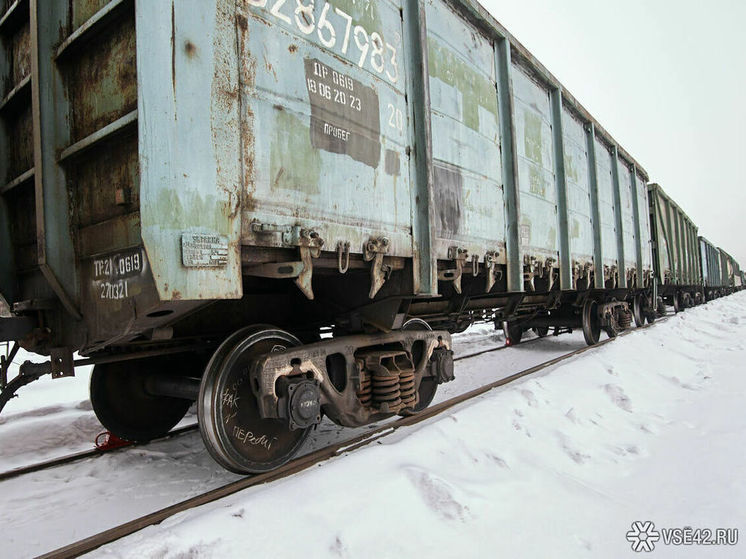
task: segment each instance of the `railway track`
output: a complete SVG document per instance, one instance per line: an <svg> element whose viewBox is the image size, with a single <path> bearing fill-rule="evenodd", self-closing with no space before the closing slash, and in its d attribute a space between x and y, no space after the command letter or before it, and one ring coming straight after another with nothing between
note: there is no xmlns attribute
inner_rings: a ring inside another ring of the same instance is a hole
<svg viewBox="0 0 746 559"><path fill-rule="evenodd" d="M0 473L0 482L17 477L90 458L94 458L107 454L124 451L128 449L145 446L154 442L170 439L191 432L198 430L198 424L193 424L176 429L170 432L165 436L146 443L128 443L122 446L110 449L104 449L94 448L89 450L71 454L30 465L16 468Z"/></svg>
<svg viewBox="0 0 746 559"><path fill-rule="evenodd" d="M134 443L107 450L95 448L71 454L30 465L16 468L0 473L0 482L10 479L56 467L116 452L122 452L130 449L144 446L154 442L165 440L198 430L198 424L193 424L172 431L164 437L145 443ZM502 345L457 357L453 361L464 360L506 349L512 346ZM521 345L533 343L541 339L537 337L524 341Z"/></svg>
<svg viewBox="0 0 746 559"><path fill-rule="evenodd" d="M296 459L273 471L244 478L104 531L40 556L41 559L63 559L75 557L92 551L150 526L156 525L174 515L215 501L251 487L278 480L303 471L319 463L365 446L391 434L404 427L408 427L433 418L458 405L478 397L496 388L510 384L528 376L533 375L584 353L613 342L616 338L609 338L593 346L584 347L465 393L430 407L416 415L402 418L388 423L357 437L318 450ZM500 346L495 348L474 353L458 358L463 360L503 349L510 346ZM641 329L645 329L653 325L646 325L642 327L624 332L620 337ZM667 320L666 316L657 323ZM527 340L528 343L540 338Z"/></svg>

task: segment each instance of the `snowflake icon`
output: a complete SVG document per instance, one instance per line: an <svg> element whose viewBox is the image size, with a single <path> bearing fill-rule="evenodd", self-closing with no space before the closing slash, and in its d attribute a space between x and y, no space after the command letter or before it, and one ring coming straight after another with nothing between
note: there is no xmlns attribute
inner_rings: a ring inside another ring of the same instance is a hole
<svg viewBox="0 0 746 559"><path fill-rule="evenodd" d="M655 547L655 542L660 541L660 533L655 528L653 522L649 521L644 522L636 521L631 524L631 530L627 532L626 539L631 543L632 550L636 552L652 552Z"/></svg>

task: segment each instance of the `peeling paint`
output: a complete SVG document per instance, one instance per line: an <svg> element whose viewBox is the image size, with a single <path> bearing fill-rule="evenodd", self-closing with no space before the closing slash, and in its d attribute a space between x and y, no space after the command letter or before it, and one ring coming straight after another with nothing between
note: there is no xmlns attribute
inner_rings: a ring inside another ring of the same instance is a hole
<svg viewBox="0 0 746 559"><path fill-rule="evenodd" d="M429 73L432 78L438 79L460 91L462 96L463 108L463 121L469 128L479 131L480 127L479 114L479 107L483 108L497 120L498 114L497 94L495 86L488 78L480 74L466 63L449 48L431 36L428 39Z"/></svg>
<svg viewBox="0 0 746 559"><path fill-rule="evenodd" d="M525 133L525 153L526 157L540 165L542 164L543 136L542 135L542 122L541 117L529 109L524 109Z"/></svg>
<svg viewBox="0 0 746 559"><path fill-rule="evenodd" d="M161 188L157 194L157 207L169 210L160 214L161 218L159 224L160 229L165 230L172 229L176 230L201 229L218 233L222 235L229 235L229 223L225 218L231 208L223 201L219 201L215 195L201 197L194 191L186 193L173 188Z"/></svg>
<svg viewBox="0 0 746 559"><path fill-rule="evenodd" d="M451 166L445 166L441 164L435 164L433 169L434 179L434 203L438 220L436 227L441 234L448 235L458 234L461 229L463 197L463 176L458 168Z"/></svg>
<svg viewBox="0 0 746 559"><path fill-rule="evenodd" d="M72 26L73 30L77 29L100 10L108 4L110 0L70 0L72 15L71 13Z"/></svg>
<svg viewBox="0 0 746 559"><path fill-rule="evenodd" d="M564 155L565 169L565 173L568 180L578 184L580 180L580 174L578 169L575 164L575 159L568 153Z"/></svg>
<svg viewBox="0 0 746 559"><path fill-rule="evenodd" d="M302 191L312 195L320 194L321 157L318 150L312 146L310 138L310 127L300 119L286 111L276 111L275 126L271 142L271 148L270 177L272 190L288 189Z"/></svg>
<svg viewBox="0 0 746 559"><path fill-rule="evenodd" d="M555 227L551 227L548 232L546 242L547 242L546 246L551 247L557 246L557 230Z"/></svg>
<svg viewBox="0 0 746 559"><path fill-rule="evenodd" d="M77 141L91 134L137 108L137 81L135 27L131 15L119 19L106 35L98 37L97 41L83 51L74 65L65 67L71 108L72 140Z"/></svg>
<svg viewBox="0 0 746 559"><path fill-rule="evenodd" d="M545 199L547 191L546 184L543 172L540 168L534 166L530 166L529 171L530 192L539 196Z"/></svg>
<svg viewBox="0 0 746 559"><path fill-rule="evenodd" d="M369 30L378 30L382 29L381 19L378 8L378 0L334 0L334 6L352 17L353 25L360 25Z"/></svg>

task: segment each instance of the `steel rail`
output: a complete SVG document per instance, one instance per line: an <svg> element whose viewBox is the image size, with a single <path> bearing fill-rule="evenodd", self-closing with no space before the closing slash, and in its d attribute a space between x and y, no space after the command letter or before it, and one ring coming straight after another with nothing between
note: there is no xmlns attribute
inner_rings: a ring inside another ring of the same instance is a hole
<svg viewBox="0 0 746 559"><path fill-rule="evenodd" d="M463 356L459 356L454 358L454 363L461 360L470 359L482 355L495 352L513 347L517 347L522 346L545 338L540 337L536 337L523 341L518 344L498 346L482 350L469 354Z"/></svg>
<svg viewBox="0 0 746 559"><path fill-rule="evenodd" d="M405 417L383 425L372 431L337 444L332 445L300 457L270 472L244 478L104 531L42 555L37 559L67 559L87 553L150 526L156 525L177 514L215 501L251 487L278 480L303 471L319 463L365 446L404 427L412 426L434 417L460 404L478 397L496 388L504 386L539 372L584 353L601 347L637 330L645 329L653 325L649 324L644 326L626 331L614 338L608 338L593 346L587 346L493 382L430 407L415 415ZM668 318L662 318L655 323L664 322Z"/></svg>
<svg viewBox="0 0 746 559"><path fill-rule="evenodd" d="M193 424L174 430L163 436L148 442L138 443L130 443L107 450L96 448L89 450L71 454L30 465L16 468L0 473L0 482L17 477L40 471L54 467L75 462L89 458L93 458L118 452L137 447L145 446L152 443L165 440L197 430L198 424Z"/></svg>

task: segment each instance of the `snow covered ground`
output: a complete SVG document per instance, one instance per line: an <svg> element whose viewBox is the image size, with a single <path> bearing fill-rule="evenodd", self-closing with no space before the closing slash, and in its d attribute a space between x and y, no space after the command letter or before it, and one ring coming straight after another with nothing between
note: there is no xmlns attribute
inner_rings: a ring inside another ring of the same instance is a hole
<svg viewBox="0 0 746 559"><path fill-rule="evenodd" d="M651 521L661 528L738 528L746 538L746 312L746 292L693 310L557 366L545 373L496 390L441 417L382 439L377 443L271 485L258 487L176 517L95 552L94 557L291 557L349 557L434 556L637 557L625 536L634 521ZM1 483L0 515L6 535L2 556L30 557L235 479L210 462L197 433ZM86 404L85 378L30 385L0 420L0 471L86 445L100 429ZM583 346L582 334L575 333L458 362L458 381L439 392L440 400ZM654 557L744 557L746 542L730 547L673 546L655 542ZM503 343L501 337L487 328L476 328L457 338L462 353ZM356 434L325 423L317 432L312 448Z"/></svg>

